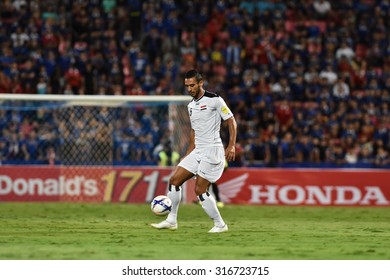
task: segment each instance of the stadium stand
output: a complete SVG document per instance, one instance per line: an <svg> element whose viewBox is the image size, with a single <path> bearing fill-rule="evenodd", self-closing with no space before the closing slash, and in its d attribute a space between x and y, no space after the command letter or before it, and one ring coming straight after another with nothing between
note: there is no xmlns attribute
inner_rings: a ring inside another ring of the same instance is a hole
<svg viewBox="0 0 390 280"><path fill-rule="evenodd" d="M195 67L205 74L208 88L222 94L233 109L239 126L238 166L297 167L390 167L390 2L385 0L328 1L324 0L270 1L199 1L88 0L82 1L60 0L5 0L0 2L0 93L138 95L183 94L182 75L187 69ZM48 138L50 126L56 127L50 114L43 112L39 122L28 118L23 113L2 109L0 113L0 160L4 163L48 163L61 144L49 145L41 139L44 132ZM138 146L146 146L146 135L128 135ZM142 113L134 116L136 122L141 124ZM142 164L139 158L133 158L132 164ZM157 145L160 141L156 138L153 143ZM158 163L148 158L149 163Z"/></svg>

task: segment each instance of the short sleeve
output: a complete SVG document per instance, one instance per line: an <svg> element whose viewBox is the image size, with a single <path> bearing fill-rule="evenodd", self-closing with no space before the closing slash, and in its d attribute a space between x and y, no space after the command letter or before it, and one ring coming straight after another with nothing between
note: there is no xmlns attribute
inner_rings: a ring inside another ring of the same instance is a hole
<svg viewBox="0 0 390 280"><path fill-rule="evenodd" d="M219 113L223 120L226 120L233 116L233 114L226 104L222 97L218 97L216 101L216 109L218 113Z"/></svg>

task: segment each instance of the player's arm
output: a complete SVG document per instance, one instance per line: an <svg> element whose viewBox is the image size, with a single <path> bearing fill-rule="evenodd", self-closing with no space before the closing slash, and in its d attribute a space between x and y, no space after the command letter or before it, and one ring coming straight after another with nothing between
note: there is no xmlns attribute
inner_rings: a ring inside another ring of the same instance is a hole
<svg viewBox="0 0 390 280"><path fill-rule="evenodd" d="M237 133L237 124L235 120L234 116L233 116L224 121L227 123L229 131L229 143L225 151L225 156L228 161L232 161L235 160L235 148Z"/></svg>
<svg viewBox="0 0 390 280"><path fill-rule="evenodd" d="M189 145L187 149L186 153L184 157L188 155L190 153L195 149L195 133L193 129L191 129L190 134Z"/></svg>

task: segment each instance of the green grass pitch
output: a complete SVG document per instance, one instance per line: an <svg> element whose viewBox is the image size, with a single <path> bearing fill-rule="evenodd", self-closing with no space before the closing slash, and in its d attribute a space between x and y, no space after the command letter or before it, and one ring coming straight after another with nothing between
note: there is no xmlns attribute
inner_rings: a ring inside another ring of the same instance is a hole
<svg viewBox="0 0 390 280"><path fill-rule="evenodd" d="M321 207L249 206L228 205L220 210L229 226L229 231L221 234L211 234L207 232L213 225L199 205L181 205L179 213L179 227L178 231L156 230L148 224L164 219L152 214L148 204L101 204L59 203L0 203L0 259L5 260L35 259L48 260L56 259L99 260L152 260L226 259L291 260L390 260L390 209L386 208Z"/></svg>

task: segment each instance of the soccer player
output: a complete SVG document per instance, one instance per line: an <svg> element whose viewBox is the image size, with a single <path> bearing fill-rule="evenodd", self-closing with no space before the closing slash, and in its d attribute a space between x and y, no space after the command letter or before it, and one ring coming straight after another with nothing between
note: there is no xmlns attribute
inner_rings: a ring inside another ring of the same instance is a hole
<svg viewBox="0 0 390 280"><path fill-rule="evenodd" d="M216 182L222 175L225 165L225 160L230 161L235 160L235 149L237 130L237 125L234 116L222 98L215 93L208 91L203 88L204 81L202 75L195 70L190 70L185 75L184 83L189 94L193 97L192 101L188 104L188 109L191 125L191 130L188 149L186 155L179 163L169 181L169 186L167 195L172 201L172 209L166 220L156 224L150 224L155 228L176 230L178 227L177 218L179 206L181 199L181 184L196 175L195 192L204 210L214 223L214 227L209 230L210 233L219 233L227 231L228 227L221 215L217 207L215 199L209 194L207 190L211 183ZM225 150L220 135L221 120L227 121L229 132L229 143Z"/></svg>

